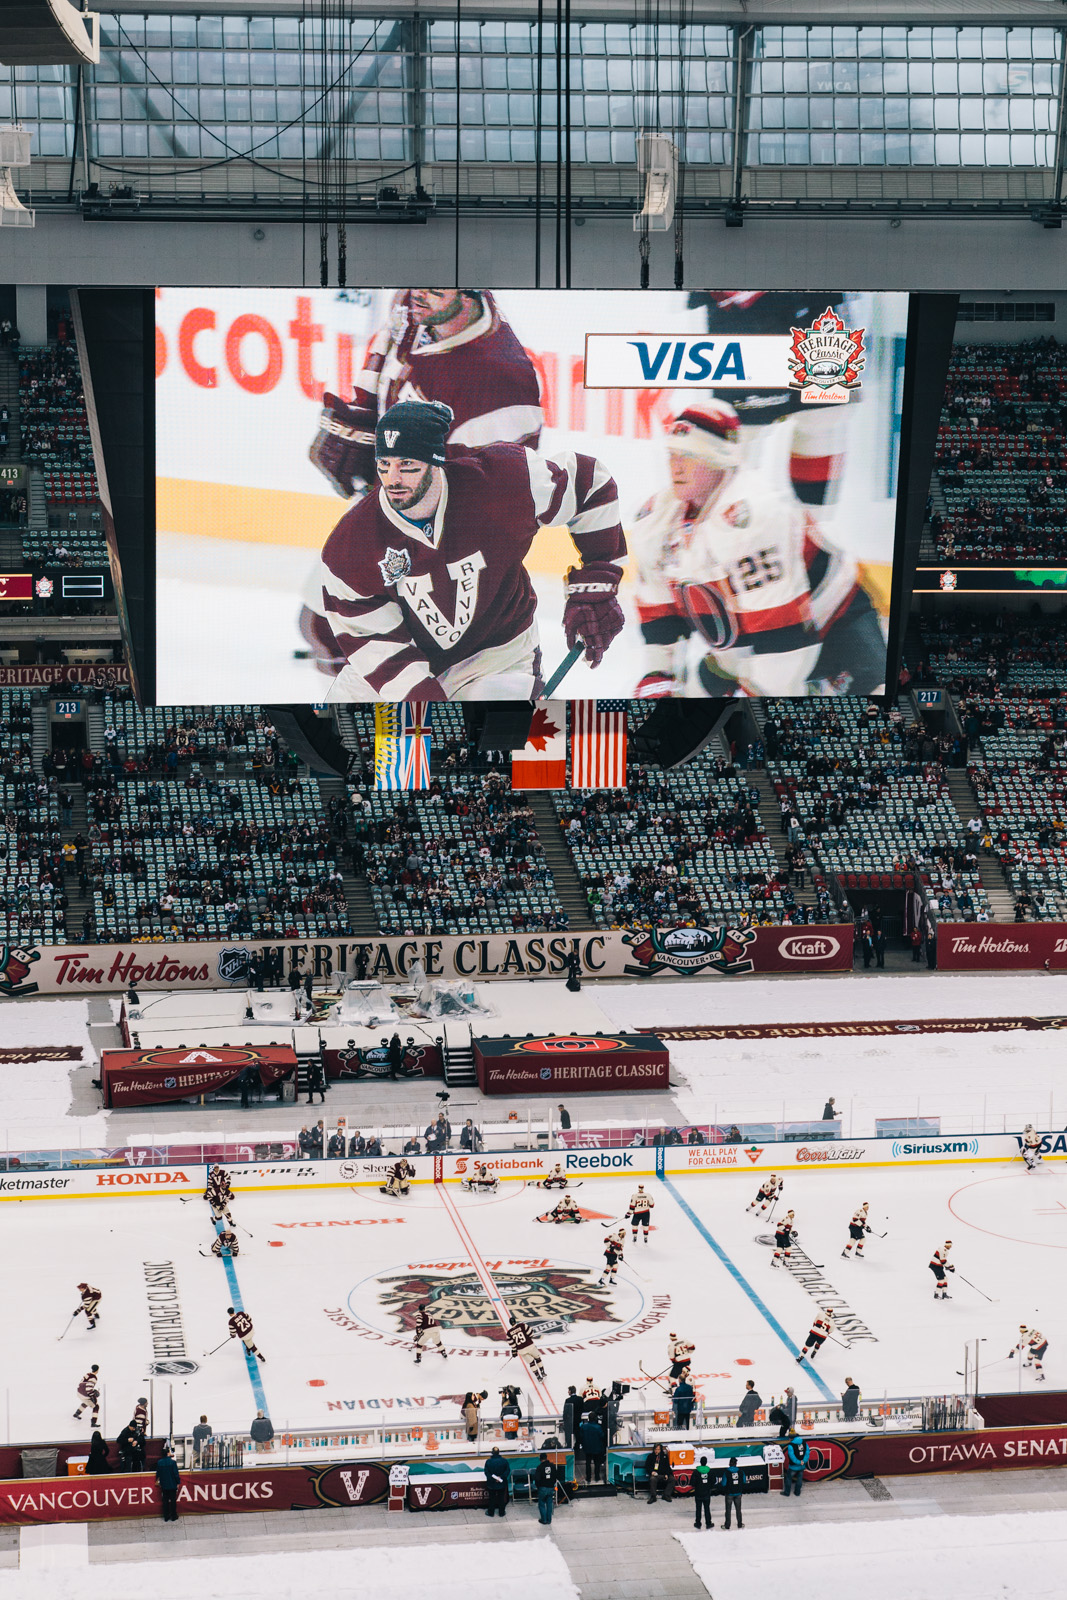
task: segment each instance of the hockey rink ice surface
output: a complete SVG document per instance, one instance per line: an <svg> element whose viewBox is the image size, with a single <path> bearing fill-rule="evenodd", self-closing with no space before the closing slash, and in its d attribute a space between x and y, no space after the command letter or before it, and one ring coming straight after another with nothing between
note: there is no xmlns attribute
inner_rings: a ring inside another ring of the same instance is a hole
<svg viewBox="0 0 1067 1600"><path fill-rule="evenodd" d="M664 1368L668 1332L692 1339L697 1390L710 1405L736 1405L750 1377L766 1403L792 1382L802 1404L835 1400L850 1375L869 1399L958 1391L966 1341L980 1340L983 1387L1034 1385L1034 1372L1007 1358L1022 1321L1051 1335L1045 1370L1053 1387L1065 1379L1057 1338L1067 1300L1061 1251L1067 1250L1067 1162L1049 1162L1032 1175L1018 1163L788 1173L784 1203L795 1210L800 1244L864 1331L846 1348L827 1342L813 1368L794 1360L818 1303L785 1269L772 1269L766 1221L745 1210L760 1184L756 1171L645 1181L655 1201L650 1242L628 1240L617 1286L599 1287L606 1220L619 1218L636 1183L632 1177L587 1177L572 1193L589 1218L582 1226L538 1224L556 1196L518 1181L490 1196L473 1196L453 1186L417 1185L403 1201L352 1186L242 1194L237 1181L234 1211L242 1252L232 1264L199 1255L213 1237L204 1201L171 1195L4 1202L5 1260L9 1283L20 1284L19 1311L0 1326L8 1438L71 1437L76 1383L96 1361L104 1389L103 1431L114 1436L147 1388L153 1350L150 1308L172 1317L176 1297L191 1374L155 1380L156 1409L173 1382L175 1431L188 1433L203 1411L218 1430L244 1430L261 1407L278 1428L455 1421L463 1391L487 1389L484 1415L497 1417L501 1383L519 1383L535 1413L558 1413L569 1383L625 1381L637 1386ZM509 1358L501 1321L504 1310L535 1325L547 1370L542 1387ZM416 1367L407 1328L417 1304L428 1298L443 1326L446 1360L431 1350ZM247 1308L267 1363L249 1361L235 1341L207 1356L226 1336L229 1305ZM91 1333L80 1316L60 1342L83 1278L103 1290L101 1324ZM850 1214L866 1199L873 1229L863 1261L841 1258ZM948 1238L957 1268L947 1302L934 1302L929 1254ZM646 1404L662 1403L658 1387L648 1387Z"/></svg>

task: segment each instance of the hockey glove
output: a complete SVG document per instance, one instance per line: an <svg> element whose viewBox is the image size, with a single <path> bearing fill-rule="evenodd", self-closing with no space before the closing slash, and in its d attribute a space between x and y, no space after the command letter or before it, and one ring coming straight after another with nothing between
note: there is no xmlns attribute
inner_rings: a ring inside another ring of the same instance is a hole
<svg viewBox="0 0 1067 1600"><path fill-rule="evenodd" d="M643 677L633 691L635 699L658 699L675 697L676 683L672 675L660 672L650 672Z"/></svg>
<svg viewBox="0 0 1067 1600"><path fill-rule="evenodd" d="M349 406L328 391L324 396L318 431L308 451L310 460L323 473L338 494L347 499L355 493L355 479L373 483L375 476L375 460L374 445L377 416L375 409L364 406Z"/></svg>
<svg viewBox="0 0 1067 1600"><path fill-rule="evenodd" d="M622 575L621 568L611 563L594 561L568 570L565 588L564 628L568 646L573 649L580 639L585 645L584 657L593 668L600 664L608 647L623 628L625 619L617 598L617 591Z"/></svg>

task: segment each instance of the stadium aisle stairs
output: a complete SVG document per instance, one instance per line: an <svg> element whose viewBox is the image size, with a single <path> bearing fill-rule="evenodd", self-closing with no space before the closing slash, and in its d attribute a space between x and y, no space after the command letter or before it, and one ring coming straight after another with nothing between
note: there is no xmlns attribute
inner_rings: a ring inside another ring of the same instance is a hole
<svg viewBox="0 0 1067 1600"><path fill-rule="evenodd" d="M548 791L526 791L526 796L534 815L538 835L562 906L568 917L570 929L579 931L592 929L595 925L591 917L588 900L569 851L564 843L555 807Z"/></svg>
<svg viewBox="0 0 1067 1600"><path fill-rule="evenodd" d="M341 862L346 900L352 933L364 937L375 936L379 931L370 892L365 877L355 875L351 869L351 861L346 843ZM316 774L324 813L330 799L337 795L344 796L348 793L343 778Z"/></svg>
<svg viewBox="0 0 1067 1600"><path fill-rule="evenodd" d="M1012 922L1014 918L1014 899L996 856L987 855L978 850L979 879L988 896L992 919L997 922ZM947 778L950 796L961 821L961 832L969 820L978 814L979 808L965 771L961 769L949 769Z"/></svg>
<svg viewBox="0 0 1067 1600"><path fill-rule="evenodd" d="M19 421L18 374L17 362L8 348L1 348L0 353L0 406L7 406L9 414L7 447L0 445L0 462L18 462L21 454L21 439Z"/></svg>
<svg viewBox="0 0 1067 1600"><path fill-rule="evenodd" d="M788 840L781 830L780 809L771 780L765 769L751 769L741 776L748 786L758 790L759 799L756 809L782 872L786 871L785 852ZM816 898L812 882L813 873L820 868L808 843L805 848L808 866L805 885L800 888L794 886L794 894L798 903L814 907ZM758 720L761 728L765 717L765 708L761 705L761 713Z"/></svg>

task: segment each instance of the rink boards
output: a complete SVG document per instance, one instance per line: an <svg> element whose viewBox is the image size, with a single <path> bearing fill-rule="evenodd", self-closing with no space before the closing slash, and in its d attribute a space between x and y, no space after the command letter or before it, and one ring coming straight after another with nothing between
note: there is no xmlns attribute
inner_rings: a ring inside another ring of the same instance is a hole
<svg viewBox="0 0 1067 1600"><path fill-rule="evenodd" d="M646 1149L584 1149L548 1152L502 1152L477 1158L500 1181L540 1181L559 1164L573 1183L598 1177L673 1178L727 1172L836 1171L936 1165L1022 1162L1020 1137L1011 1133L957 1137L951 1137L657 1147ZM0 1173L0 1200L113 1197L120 1195L188 1195L203 1192L207 1169L199 1164L64 1171L19 1171ZM375 1160L362 1159L226 1165L235 1191L369 1187L384 1185L396 1157ZM462 1183L475 1163L468 1154L409 1157L415 1172L412 1185ZM1051 1132L1042 1135L1042 1157L1054 1160L1067 1159L1067 1132Z"/></svg>

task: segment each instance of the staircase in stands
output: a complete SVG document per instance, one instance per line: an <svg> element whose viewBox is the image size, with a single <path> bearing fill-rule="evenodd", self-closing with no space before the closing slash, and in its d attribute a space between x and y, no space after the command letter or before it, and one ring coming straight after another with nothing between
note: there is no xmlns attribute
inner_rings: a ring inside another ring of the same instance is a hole
<svg viewBox="0 0 1067 1600"><path fill-rule="evenodd" d="M985 855L977 845L979 879L988 896L991 919L997 922L1014 922L1014 899L997 857ZM966 823L979 814L979 806L966 773L961 769L950 769L947 778L950 796L961 821L961 832L965 831Z"/></svg>
<svg viewBox="0 0 1067 1600"><path fill-rule="evenodd" d="M595 925L591 917L588 899L570 853L563 839L558 816L549 791L526 791L526 797L534 815L537 831L555 887L558 898L568 918L570 929L577 931L591 930Z"/></svg>
<svg viewBox="0 0 1067 1600"><path fill-rule="evenodd" d="M343 845L341 867L350 928L353 934L364 938L377 936L379 931L373 903L365 876L358 876L352 871L351 858L347 854L347 845ZM322 809L325 815L329 800L336 796L347 797L346 781L339 777L317 774L316 778L322 802Z"/></svg>

